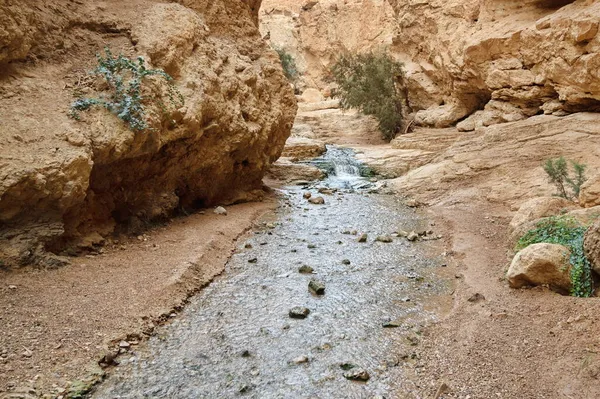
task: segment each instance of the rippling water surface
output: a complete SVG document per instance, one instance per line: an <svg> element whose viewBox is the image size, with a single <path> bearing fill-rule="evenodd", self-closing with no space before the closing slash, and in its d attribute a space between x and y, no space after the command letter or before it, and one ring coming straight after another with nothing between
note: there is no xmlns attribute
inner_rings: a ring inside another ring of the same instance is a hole
<svg viewBox="0 0 600 399"><path fill-rule="evenodd" d="M418 228L423 222L412 210L403 206L395 195L369 194L373 185L359 176L362 168L351 159L338 162L322 159L316 162L329 163L330 178L309 188L291 187L283 192L285 196L274 223L258 226L247 240L239 243L239 249L229 262L225 272L198 295L174 323L160 328L157 335L119 368L94 394L95 398L340 398L410 397L414 387L405 377L402 365L414 358L421 327L434 317L422 308L422 300L445 290L445 283L431 277L436 264L421 254L421 246L396 237L391 243L373 242L377 235ZM318 187L343 187L331 195L324 195L326 205L310 205L302 196L307 190L316 196ZM367 382L356 382L345 379L342 363L364 369L371 376ZM325 296L315 296L306 288L313 277L326 284ZM305 320L291 319L287 313L294 306L306 306L311 312ZM351 151L329 148L329 158L351 157ZM304 264L314 268L314 275L300 274L297 269ZM369 234L367 243L358 243L353 231ZM394 321L397 328L384 328L383 323Z"/></svg>

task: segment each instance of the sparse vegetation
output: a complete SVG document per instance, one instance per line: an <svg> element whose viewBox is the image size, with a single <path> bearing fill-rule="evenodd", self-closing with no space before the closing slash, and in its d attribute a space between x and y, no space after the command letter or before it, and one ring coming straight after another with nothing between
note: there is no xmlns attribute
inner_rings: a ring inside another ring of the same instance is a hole
<svg viewBox="0 0 600 399"><path fill-rule="evenodd" d="M298 76L298 72L297 67L295 60L291 54L287 53L285 49L279 48L274 50L279 54L280 61L282 65L285 76L292 82L296 80Z"/></svg>
<svg viewBox="0 0 600 399"><path fill-rule="evenodd" d="M161 69L148 69L143 57L132 60L122 55L114 57L109 49L105 47L105 56L97 55L98 66L90 74L104 78L110 92L107 97L93 98L78 97L72 104L70 116L79 121L81 111L87 110L94 106L100 106L115 114L128 125L134 131L140 132L149 129L145 105L149 102L154 102L160 109L165 117L169 118L172 110L176 109L184 105L184 99L173 83L173 78ZM156 76L164 79L167 83L166 96L168 100L167 104L157 95L151 98L143 96L143 86L145 79L152 76Z"/></svg>
<svg viewBox="0 0 600 399"><path fill-rule="evenodd" d="M543 167L548 175L550 182L556 186L557 190L556 195L566 199L576 199L579 195L582 184L586 181L585 172L586 168L586 164L580 164L574 161L570 161L573 170L573 174L572 178L568 168L568 164L564 157L552 160L552 159L547 160Z"/></svg>
<svg viewBox="0 0 600 399"><path fill-rule="evenodd" d="M584 226L575 219L567 216L555 216L543 220L538 223L535 228L527 232L524 236L519 239L516 249L518 251L532 244L541 243L559 244L569 248L571 252L570 261L572 266L571 271L571 277L572 285L571 295L578 297L590 297L593 292L593 283L591 271L591 265L584 253L584 236L587 226Z"/></svg>
<svg viewBox="0 0 600 399"><path fill-rule="evenodd" d="M396 61L384 53L366 53L353 55L347 54L341 56L334 65L331 70L332 75L338 86L333 94L340 99L340 104L343 109L355 108L367 115L372 115L379 121L379 129L385 139L390 140L400 131L403 122L402 103L405 99L403 88L404 84L403 64Z"/></svg>

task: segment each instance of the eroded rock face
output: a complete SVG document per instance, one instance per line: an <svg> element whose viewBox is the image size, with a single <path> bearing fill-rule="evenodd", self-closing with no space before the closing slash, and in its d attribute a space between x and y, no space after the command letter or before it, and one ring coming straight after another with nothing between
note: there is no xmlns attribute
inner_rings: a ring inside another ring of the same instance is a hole
<svg viewBox="0 0 600 399"><path fill-rule="evenodd" d="M511 221L509 226L511 230L517 229L524 224L536 220L546 217L555 216L577 208L576 204L566 199L558 197L538 197L525 202L519 209Z"/></svg>
<svg viewBox="0 0 600 399"><path fill-rule="evenodd" d="M38 253L45 248L62 249L66 243L89 242L89 236L100 237L113 231L116 225L138 224L169 215L175 210L250 199L259 195L263 173L279 157L290 131L296 108L293 92L282 72L276 55L261 39L249 5L235 0L183 0L178 3L157 3L153 1L137 0L125 3L116 1L76 3L56 0L51 7L37 7L33 17L26 20L35 28L29 29L19 23L21 16L31 12L27 2L7 6L10 12L0 17L16 21L0 32L0 56L5 61L23 59L38 60L12 64L8 77L0 81L0 113L3 117L0 141L0 256L8 266L36 263ZM186 104L171 115L176 124L165 123L157 106L148 105L150 130L135 134L112 114L100 109L84 114L81 123L67 117L74 89L95 95L95 85L81 86L87 71L94 68L95 56L105 46L129 56L143 55L151 66L163 68L172 74ZM54 32L51 37L35 36L50 29ZM26 37L38 38L29 46Z"/></svg>
<svg viewBox="0 0 600 399"><path fill-rule="evenodd" d="M511 287L515 288L519 288L530 285L548 285L555 290L564 293L568 293L571 287L570 271L571 267L569 259L570 255L570 250L564 246L556 244L539 243L530 245L517 253L514 258L507 273L507 278Z"/></svg>
<svg viewBox="0 0 600 399"><path fill-rule="evenodd" d="M329 94L327 70L341 51L357 52L385 48L398 60L404 62L407 75L409 107L416 112L414 121L423 126L446 127L461 122L459 129L467 131L500 123L519 121L540 113L561 116L571 112L600 110L600 80L597 72L600 68L600 41L598 37L600 3L592 0L430 0L388 0L351 1L335 0L307 1L265 0L261 16L261 29L264 35L268 34L273 45L284 48L298 60L300 71L306 73L303 83Z"/></svg>

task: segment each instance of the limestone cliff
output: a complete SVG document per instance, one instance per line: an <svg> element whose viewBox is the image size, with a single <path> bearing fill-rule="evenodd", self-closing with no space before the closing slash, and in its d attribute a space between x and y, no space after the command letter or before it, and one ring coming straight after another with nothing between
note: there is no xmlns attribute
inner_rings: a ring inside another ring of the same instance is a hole
<svg viewBox="0 0 600 399"><path fill-rule="evenodd" d="M291 2L287 0L266 0L261 11L262 34L269 32L273 45L286 48L299 59L300 64L307 72L303 83L327 92L327 68L341 51L360 51L387 47L392 55L405 63L408 79L409 100L418 124L445 128L460 121L459 130L472 130L477 127L518 120L542 113L558 115L582 111L596 111L600 109L600 40L598 36L600 2L592 0L366 0L330 0ZM276 25L287 27L278 30Z"/></svg>
<svg viewBox="0 0 600 399"><path fill-rule="evenodd" d="M216 0L185 0L166 2L149 0L117 1L77 1L58 0L45 2L4 0L0 2L0 222L0 258L4 267L53 262L39 255L46 249L61 250L72 244L90 245L120 226L134 230L142 224L171 214L176 210L190 210L195 207L253 198L252 190L260 189L262 177L267 167L278 158L291 128L296 109L294 94L281 70L275 53L261 40L255 21L260 1ZM175 124L152 123L156 129L135 133L113 115L102 109L88 113L79 122L67 117L74 92L93 93L98 90L86 73L95 67L95 57L104 47L131 57L142 55L152 67L162 68L173 76L177 87L185 99L185 105L172 114Z"/></svg>

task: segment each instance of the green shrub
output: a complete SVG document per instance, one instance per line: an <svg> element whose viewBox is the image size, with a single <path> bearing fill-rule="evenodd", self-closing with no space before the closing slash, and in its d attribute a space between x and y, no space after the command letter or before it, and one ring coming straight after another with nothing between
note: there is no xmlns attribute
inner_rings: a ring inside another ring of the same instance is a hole
<svg viewBox="0 0 600 399"><path fill-rule="evenodd" d="M148 127L145 105L148 101L155 102L166 117L170 116L169 109L177 109L184 105L183 97L174 85L172 77L161 69L147 69L144 57L139 57L134 61L122 55L114 57L109 49L105 47L105 57L97 55L98 66L90 74L104 78L110 92L107 97L97 98L78 98L72 103L70 116L79 121L81 111L87 110L94 106L100 106L115 114L128 125L134 131L145 131ZM167 83L166 95L168 99L168 105L164 103L160 97L147 98L142 95L142 87L146 77L157 76L163 78Z"/></svg>
<svg viewBox="0 0 600 399"><path fill-rule="evenodd" d="M527 232L524 236L520 238L515 249L518 251L532 244L539 243L544 243L559 244L569 248L571 252L570 261L572 266L571 271L571 280L573 285L571 295L578 297L590 297L593 292L593 283L591 271L591 265L584 253L584 235L587 228L580 223L574 218L566 216L555 216L543 220L538 223L535 228Z"/></svg>
<svg viewBox="0 0 600 399"><path fill-rule="evenodd" d="M296 80L299 74L297 68L296 63L292 55L288 53L282 48L277 48L279 49L275 49L279 56L280 61L282 65L283 71L286 77L292 82Z"/></svg>
<svg viewBox="0 0 600 399"><path fill-rule="evenodd" d="M564 157L552 160L552 159L547 160L543 167L548 175L550 182L556 186L557 190L556 195L566 199L578 198L582 184L587 180L585 176L586 165L571 161L571 163L573 170L573 177L571 177L568 168L567 162ZM572 191L568 192L567 187Z"/></svg>
<svg viewBox="0 0 600 399"><path fill-rule="evenodd" d="M371 53L361 54L346 54L341 56L334 65L331 70L332 75L338 87L333 94L340 99L340 104L343 109L355 108L367 115L372 115L379 121L379 129L385 139L390 140L400 131L403 121L402 104L405 100L404 91L404 79L403 64L394 60L388 55L384 53Z"/></svg>

